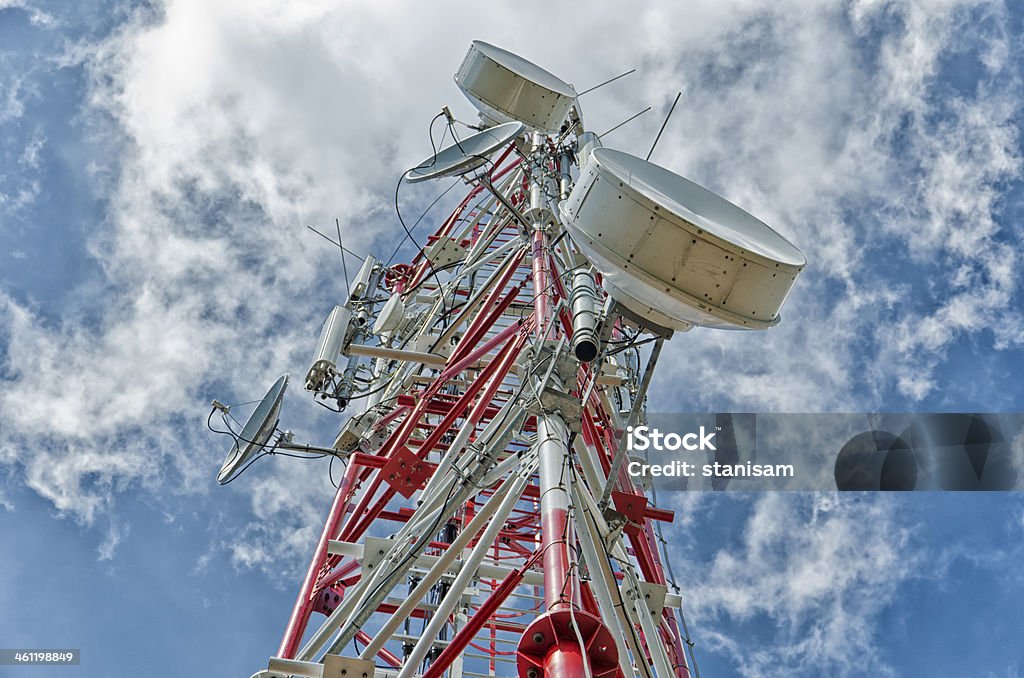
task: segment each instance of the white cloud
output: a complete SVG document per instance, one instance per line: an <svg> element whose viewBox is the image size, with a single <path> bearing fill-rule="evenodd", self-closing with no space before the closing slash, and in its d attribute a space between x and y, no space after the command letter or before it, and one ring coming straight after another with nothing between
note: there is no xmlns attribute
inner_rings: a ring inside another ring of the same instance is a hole
<svg viewBox="0 0 1024 678"><path fill-rule="evenodd" d="M0 123L21 117L24 110L22 95L23 79L12 76L9 81L1 83L2 89L0 89Z"/></svg>
<svg viewBox="0 0 1024 678"><path fill-rule="evenodd" d="M12 172L0 166L0 214L5 216L4 222L8 222L11 217L22 217L36 200L41 192L40 173L40 152L47 142L45 135L37 128L29 137L25 143L16 162L11 163ZM13 230L5 227L8 223L2 223L0 233ZM0 123L3 123L3 114L0 112Z"/></svg>
<svg viewBox="0 0 1024 678"><path fill-rule="evenodd" d="M106 536L97 549L98 561L110 561L114 558L117 548L123 540L130 532L130 526L120 524L117 520L112 520L107 530Z"/></svg>
<svg viewBox="0 0 1024 678"><path fill-rule="evenodd" d="M245 477L246 493L251 497L253 516L231 534L221 540L216 550L226 553L233 566L241 570L254 569L261 571L276 587L290 591L305 573L310 553L319 535L324 512L324 503L330 494L323 475L326 464L312 463L278 458L276 471L257 478ZM321 501L311 501L311 496L316 497ZM303 492L296 488L307 488Z"/></svg>
<svg viewBox="0 0 1024 678"><path fill-rule="evenodd" d="M984 34L974 26L981 14L999 26L1005 19L999 4L907 3L853 3L845 11L833 6L799 12L765 12L753 32L736 19L710 52L700 42L689 51L696 65L679 67L693 79L688 88L690 103L671 123L693 133L668 160L780 228L806 251L810 263L783 312L782 325L760 337L697 331L674 340L669 350L687 354L676 373L661 392L694 405L781 411L861 410L882 407L881 394L891 386L914 401L928 396L936 387L935 371L957 337L996 329L996 351L1019 343L1023 329L1019 315L1006 314L1021 284L1014 265L1020 247L1015 234L997 223L1002 185L1021 176L1021 153L1013 119L1020 111L1020 79L1003 55L1009 48L1004 31ZM937 77L943 58L973 46L983 51L985 67L975 99L951 97ZM964 271L962 285L951 290L927 282L937 261L945 271ZM907 278L917 268L918 280Z"/></svg>
<svg viewBox="0 0 1024 678"><path fill-rule="evenodd" d="M918 557L909 546L910 526L900 523L894 502L869 495L789 493L767 493L755 499L739 545L723 547L702 563L689 556L680 559L675 568L683 576L684 610L692 619L690 625L699 629L697 644L731 658L741 675L860 675L866 672L893 675L877 650L880 641L876 633L880 614L894 601L902 584L916 573ZM746 642L739 640L734 630L745 623ZM718 501L743 501L749 494Z"/></svg>
<svg viewBox="0 0 1024 678"><path fill-rule="evenodd" d="M27 13L30 21L33 25L41 27L50 27L56 24L56 21L52 15L46 12L41 10L33 5L22 0L0 0L0 11L18 9Z"/></svg>
<svg viewBox="0 0 1024 678"><path fill-rule="evenodd" d="M45 144L47 140L45 136L38 128L29 139L28 143L26 144L18 161L23 170L35 170L39 168L40 159L39 153Z"/></svg>

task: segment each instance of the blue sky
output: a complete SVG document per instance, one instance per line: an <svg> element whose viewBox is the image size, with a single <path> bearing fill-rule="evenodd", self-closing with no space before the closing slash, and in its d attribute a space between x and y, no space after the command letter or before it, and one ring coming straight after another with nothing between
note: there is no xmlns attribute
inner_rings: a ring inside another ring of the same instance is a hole
<svg viewBox="0 0 1024 678"><path fill-rule="evenodd" d="M652 160L730 197L797 243L810 261L774 330L757 335L695 330L672 340L653 390L654 409L685 411L1021 411L1024 404L1024 301L1021 266L1024 5L1019 2L851 2L836 4L716 2L656 5L625 15L612 3L597 3L583 15L538 4L488 8L454 2L415 8L314 2L0 2L0 539L0 646L79 646L81 667L33 671L40 675L250 675L273 653L331 496L325 465L273 459L224 489L213 482L225 445L204 429L210 398L239 402L258 398L281 372L303 373L321 320L343 289L334 252L304 227L341 220L349 248L388 255L397 231L391 200L398 175L429 152L425 125L445 103L466 120L472 112L450 80L472 38L487 40L533 59L583 89L634 66L638 73L583 98L585 124L601 132L650 104L656 110L608 136L607 145L644 154L677 90L685 93ZM1024 499L1015 494L868 496L730 494L661 497L680 516L668 532L703 675L1024 676L1018 629L1024 628ZM283 418L302 440L327 441L341 423L293 392ZM416 214L437 195L435 184L403 188L403 213ZM536 11L556 12L538 26Z"/></svg>

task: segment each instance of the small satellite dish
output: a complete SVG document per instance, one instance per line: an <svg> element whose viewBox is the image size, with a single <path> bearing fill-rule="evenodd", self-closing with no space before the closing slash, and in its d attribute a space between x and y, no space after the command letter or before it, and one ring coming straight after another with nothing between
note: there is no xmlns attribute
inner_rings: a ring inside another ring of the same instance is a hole
<svg viewBox="0 0 1024 678"><path fill-rule="evenodd" d="M251 457L255 451L265 446L277 425L284 393L288 384L289 374L284 374L277 380L257 406L233 442L217 477L218 483L222 485L230 481Z"/></svg>
<svg viewBox="0 0 1024 678"><path fill-rule="evenodd" d="M682 331L696 325L722 329L766 329L779 323L779 311L807 259L797 248L763 222L718 195L653 163L617 150L596 147L560 212L575 241L603 276L603 284L614 299L657 325Z"/></svg>
<svg viewBox="0 0 1024 678"><path fill-rule="evenodd" d="M410 183L451 176L460 176L484 164L490 155L516 138L525 128L524 123L513 121L478 132L441 150L435 156L426 159L405 174L405 179Z"/></svg>
<svg viewBox="0 0 1024 678"><path fill-rule="evenodd" d="M518 120L533 128L549 134L557 132L568 114L577 95L573 87L539 66L510 52L481 41L474 41L455 77L455 82L471 102L488 118L498 123Z"/></svg>

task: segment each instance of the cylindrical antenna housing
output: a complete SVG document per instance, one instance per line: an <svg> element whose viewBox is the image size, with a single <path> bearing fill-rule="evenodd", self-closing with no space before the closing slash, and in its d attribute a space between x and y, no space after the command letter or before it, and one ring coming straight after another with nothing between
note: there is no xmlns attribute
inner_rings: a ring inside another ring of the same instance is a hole
<svg viewBox="0 0 1024 678"><path fill-rule="evenodd" d="M572 311L573 337L572 344L575 356L582 362L592 362L598 355L598 340L596 332L597 320L597 310L600 303L593 271L590 267L585 267L574 271L572 290L570 299Z"/></svg>
<svg viewBox="0 0 1024 678"><path fill-rule="evenodd" d="M327 382L332 378L336 370L336 361L341 352L351 319L351 311L343 306L335 306L327 317L323 326L313 362L307 374L305 386L306 390L316 392L322 390Z"/></svg>
<svg viewBox="0 0 1024 678"><path fill-rule="evenodd" d="M576 153L578 162L581 168L586 165L594 149L603 147L600 138L597 134L587 131L578 136L577 145L578 149Z"/></svg>
<svg viewBox="0 0 1024 678"><path fill-rule="evenodd" d="M359 301L371 292L369 288L370 279L377 262L376 258L368 255L364 261L353 281L350 290L350 301Z"/></svg>

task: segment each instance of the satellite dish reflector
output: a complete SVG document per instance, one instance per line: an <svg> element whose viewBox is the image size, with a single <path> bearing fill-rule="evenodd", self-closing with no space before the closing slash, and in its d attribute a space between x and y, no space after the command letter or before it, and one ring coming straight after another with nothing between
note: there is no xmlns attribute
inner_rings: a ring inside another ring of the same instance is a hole
<svg viewBox="0 0 1024 678"><path fill-rule="evenodd" d="M627 308L661 326L684 331L696 325L725 329L766 329L779 323L779 310L807 260L797 248L763 222L718 195L653 163L617 150L595 147L569 197L562 206L562 215L578 246L601 273L608 293Z"/></svg>
<svg viewBox="0 0 1024 678"><path fill-rule="evenodd" d="M406 181L413 183L442 177L462 175L484 164L490 155L510 142L521 134L525 127L522 122L514 121L478 132L441 150L434 156L425 160L405 174Z"/></svg>
<svg viewBox="0 0 1024 678"><path fill-rule="evenodd" d="M217 477L218 483L222 485L230 481L241 469L256 450L265 446L277 425L283 398L290 375L284 374L273 385L255 409L232 444Z"/></svg>
<svg viewBox="0 0 1024 678"><path fill-rule="evenodd" d="M455 77L455 82L471 102L488 118L498 123L518 120L533 128L549 134L557 132L565 119L577 95L573 87L544 69L515 54L481 41L474 41Z"/></svg>

